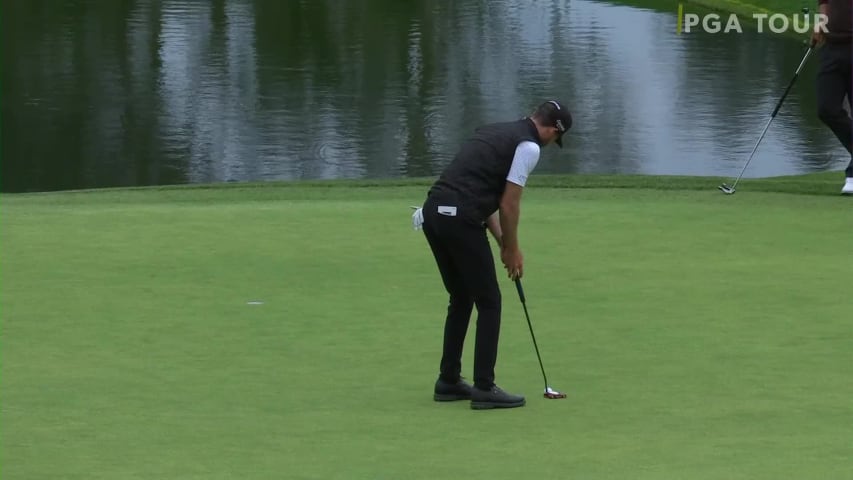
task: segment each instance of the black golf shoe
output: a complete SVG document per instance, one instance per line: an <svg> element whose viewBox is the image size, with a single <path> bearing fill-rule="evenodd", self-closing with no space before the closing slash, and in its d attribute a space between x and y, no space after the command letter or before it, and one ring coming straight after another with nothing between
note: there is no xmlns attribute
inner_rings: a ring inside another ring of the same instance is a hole
<svg viewBox="0 0 853 480"><path fill-rule="evenodd" d="M477 388L473 388L471 396L471 409L510 408L520 407L525 405L525 399L523 396L510 394L504 391L495 385L489 390L484 390Z"/></svg>
<svg viewBox="0 0 853 480"><path fill-rule="evenodd" d="M446 382L440 378L435 382L434 395L434 400L439 402L463 400L467 400L471 399L471 394L473 387L469 384L465 382L460 378L454 383Z"/></svg>

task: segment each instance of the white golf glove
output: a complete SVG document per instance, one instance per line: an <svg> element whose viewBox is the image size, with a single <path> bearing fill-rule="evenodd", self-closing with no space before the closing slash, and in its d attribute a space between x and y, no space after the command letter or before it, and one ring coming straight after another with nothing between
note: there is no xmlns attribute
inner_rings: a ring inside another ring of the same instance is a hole
<svg viewBox="0 0 853 480"><path fill-rule="evenodd" d="M420 230L424 222L424 219L421 207L412 206L411 208L415 210L412 216L412 224L414 230Z"/></svg>

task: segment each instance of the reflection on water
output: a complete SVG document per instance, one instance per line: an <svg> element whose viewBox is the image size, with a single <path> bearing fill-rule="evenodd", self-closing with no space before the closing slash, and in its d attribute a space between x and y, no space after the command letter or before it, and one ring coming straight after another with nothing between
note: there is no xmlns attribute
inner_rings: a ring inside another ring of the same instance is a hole
<svg viewBox="0 0 853 480"><path fill-rule="evenodd" d="M133 185L257 180L388 177L436 175L477 123L518 118L548 96L561 97L572 106L576 123L564 150L546 149L536 173L623 173L737 175L805 51L796 41L749 32L739 35L675 34L675 10L640 9L587 0L511 0L445 1L335 0L77 1L31 0L4 4L2 92L2 191L48 190ZM815 58L806 68L756 153L746 176L789 174L843 167L846 153L816 117L814 88Z"/></svg>

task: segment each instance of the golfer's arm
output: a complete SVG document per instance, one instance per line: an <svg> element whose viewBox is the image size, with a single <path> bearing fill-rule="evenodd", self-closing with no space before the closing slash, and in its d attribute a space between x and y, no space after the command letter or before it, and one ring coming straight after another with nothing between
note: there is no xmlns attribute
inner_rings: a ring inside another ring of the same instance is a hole
<svg viewBox="0 0 853 480"><path fill-rule="evenodd" d="M500 203L500 225L502 232L502 248L510 251L519 249L517 232L520 214L520 203L523 187L508 181Z"/></svg>
<svg viewBox="0 0 853 480"><path fill-rule="evenodd" d="M502 245L502 233L500 223L499 215L499 211L495 211L493 214L488 217L486 221L486 225L488 229L492 234L500 248Z"/></svg>

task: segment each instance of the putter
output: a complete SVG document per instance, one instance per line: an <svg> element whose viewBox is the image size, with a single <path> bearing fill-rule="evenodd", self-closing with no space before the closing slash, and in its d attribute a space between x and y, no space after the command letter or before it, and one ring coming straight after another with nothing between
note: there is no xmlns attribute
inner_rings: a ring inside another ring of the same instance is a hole
<svg viewBox="0 0 853 480"><path fill-rule="evenodd" d="M812 41L794 75L772 113L770 118L765 126L746 163L737 178L731 186L724 183L717 188L724 193L730 195L735 193L737 184L743 175L758 147L761 141L765 135L771 123L777 114L790 90L794 84L801 70L805 64L815 45Z"/></svg>
<svg viewBox="0 0 853 480"><path fill-rule="evenodd" d="M557 399L566 398L565 394L552 389L548 384L547 378L545 372L529 316L526 305L526 301L520 279L516 278L515 282L518 292L520 300L522 304L529 328L539 362L545 384L544 397L550 399Z"/></svg>

